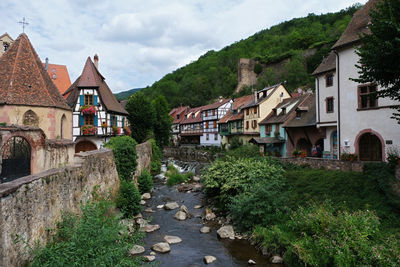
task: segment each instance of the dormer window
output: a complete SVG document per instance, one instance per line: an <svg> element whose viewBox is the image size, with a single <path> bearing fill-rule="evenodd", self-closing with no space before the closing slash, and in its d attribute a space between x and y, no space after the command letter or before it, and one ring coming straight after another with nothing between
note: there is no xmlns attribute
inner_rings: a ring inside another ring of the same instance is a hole
<svg viewBox="0 0 400 267"><path fill-rule="evenodd" d="M296 110L296 118L299 119L301 118L301 111L300 110Z"/></svg>
<svg viewBox="0 0 400 267"><path fill-rule="evenodd" d="M192 117L193 118L195 118L195 114L193 112Z"/></svg>
<svg viewBox="0 0 400 267"><path fill-rule="evenodd" d="M263 92L263 98L267 97L266 96L266 93L268 92L264 91Z"/></svg>
<svg viewBox="0 0 400 267"><path fill-rule="evenodd" d="M275 107L273 110L273 113L276 117L277 113L277 109Z"/></svg>
<svg viewBox="0 0 400 267"><path fill-rule="evenodd" d="M8 50L9 44L8 43L3 43L3 51L6 52L7 48Z"/></svg>
<svg viewBox="0 0 400 267"><path fill-rule="evenodd" d="M180 115L178 113L177 118L178 119L180 119Z"/></svg>

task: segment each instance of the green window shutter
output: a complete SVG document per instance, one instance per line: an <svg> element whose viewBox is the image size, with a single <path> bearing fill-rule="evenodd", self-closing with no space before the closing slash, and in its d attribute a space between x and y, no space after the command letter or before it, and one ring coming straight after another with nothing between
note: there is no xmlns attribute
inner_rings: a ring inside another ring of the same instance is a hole
<svg viewBox="0 0 400 267"><path fill-rule="evenodd" d="M94 106L97 106L98 102L98 97L99 96L95 95L94 94L93 101Z"/></svg>
<svg viewBox="0 0 400 267"><path fill-rule="evenodd" d="M97 113L94 117L94 126L98 126L98 116Z"/></svg>
<svg viewBox="0 0 400 267"><path fill-rule="evenodd" d="M80 95L80 106L83 106L84 104L84 95Z"/></svg>
<svg viewBox="0 0 400 267"><path fill-rule="evenodd" d="M80 115L79 122L79 126L83 126L84 124L84 116L82 115Z"/></svg>

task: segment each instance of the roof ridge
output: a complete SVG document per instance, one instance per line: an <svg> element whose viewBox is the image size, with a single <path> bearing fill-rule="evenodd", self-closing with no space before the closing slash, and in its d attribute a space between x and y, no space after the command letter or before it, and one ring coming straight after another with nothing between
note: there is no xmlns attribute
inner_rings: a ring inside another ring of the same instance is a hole
<svg viewBox="0 0 400 267"><path fill-rule="evenodd" d="M16 41L18 40L18 47L14 62L13 68L12 70L12 74L10 78L10 83L7 87L7 98L6 103L8 102L9 94L8 95L9 87L12 86L13 82L13 78L14 76L17 63L17 60L20 53L21 47L21 39L19 39L23 36L22 35L18 37Z"/></svg>
<svg viewBox="0 0 400 267"><path fill-rule="evenodd" d="M37 62L34 50L30 42L28 42L29 50L34 60L35 65L38 71L42 82L44 86L45 87L46 87L46 83L44 79L43 74ZM52 102L55 107L56 105L56 104L53 98L50 94L48 88L45 89L47 90L44 90L47 94ZM25 38L28 38L26 35ZM53 81L51 81L53 84L54 85ZM47 75L47 72L46 73Z"/></svg>

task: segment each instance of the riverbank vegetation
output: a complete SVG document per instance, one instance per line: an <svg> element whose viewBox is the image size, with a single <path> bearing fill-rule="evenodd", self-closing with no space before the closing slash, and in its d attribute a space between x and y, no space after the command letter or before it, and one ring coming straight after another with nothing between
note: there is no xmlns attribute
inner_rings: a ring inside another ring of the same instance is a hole
<svg viewBox="0 0 400 267"><path fill-rule="evenodd" d="M394 180L393 171L384 163L366 165L363 173L312 169L286 165L272 159L259 157L245 158L228 156L215 161L202 176L206 194L214 200L215 207L222 213L231 217L237 230L249 233L256 242L270 253L278 253L284 256L285 262L290 266L353 266L357 265L374 266L398 266L400 262L400 245L398 241L400 234L399 200L392 191L390 185Z"/></svg>
<svg viewBox="0 0 400 267"><path fill-rule="evenodd" d="M184 173L184 174L179 172L179 170L172 164L168 164L167 169L167 171L165 175L167 179L167 184L168 186L172 186L176 184L184 183L193 178L194 174L191 172Z"/></svg>

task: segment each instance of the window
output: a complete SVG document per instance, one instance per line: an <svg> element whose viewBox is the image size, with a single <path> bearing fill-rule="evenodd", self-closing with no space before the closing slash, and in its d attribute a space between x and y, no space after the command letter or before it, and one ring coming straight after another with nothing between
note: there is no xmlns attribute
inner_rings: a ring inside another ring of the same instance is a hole
<svg viewBox="0 0 400 267"><path fill-rule="evenodd" d="M254 114L257 114L257 107L254 107Z"/></svg>
<svg viewBox="0 0 400 267"><path fill-rule="evenodd" d="M376 84L371 84L367 85L363 85L358 87L358 108L360 109L364 109L373 108L378 106L378 101L376 95L377 88Z"/></svg>
<svg viewBox="0 0 400 267"><path fill-rule="evenodd" d="M111 126L117 126L117 117L118 116L112 115L112 123L113 125Z"/></svg>
<svg viewBox="0 0 400 267"><path fill-rule="evenodd" d="M217 122L215 120L213 123L213 128L217 128Z"/></svg>
<svg viewBox="0 0 400 267"><path fill-rule="evenodd" d="M218 139L218 134L214 134L214 140L217 141Z"/></svg>
<svg viewBox="0 0 400 267"><path fill-rule="evenodd" d="M266 127L265 130L266 128L265 133L266 135L270 135L270 134L272 130L272 125L270 124L268 124L264 127Z"/></svg>
<svg viewBox="0 0 400 267"><path fill-rule="evenodd" d="M93 105L93 95L84 95L84 105Z"/></svg>
<svg viewBox="0 0 400 267"><path fill-rule="evenodd" d="M236 122L232 122L231 125L232 129L235 129L236 127Z"/></svg>
<svg viewBox="0 0 400 267"><path fill-rule="evenodd" d="M9 46L9 44L8 43L4 43L3 46L3 51L6 52Z"/></svg>
<svg viewBox="0 0 400 267"><path fill-rule="evenodd" d="M206 140L209 140L209 134L206 134Z"/></svg>
<svg viewBox="0 0 400 267"><path fill-rule="evenodd" d="M277 113L277 109L275 107L273 110L273 113L276 117Z"/></svg>
<svg viewBox="0 0 400 267"><path fill-rule="evenodd" d="M252 123L252 128L255 129L256 129L257 125L257 121L255 120L253 120Z"/></svg>
<svg viewBox="0 0 400 267"><path fill-rule="evenodd" d="M333 85L333 74L327 74L325 77L326 83L326 87L334 86Z"/></svg>
<svg viewBox="0 0 400 267"><path fill-rule="evenodd" d="M249 115L249 109L246 109L246 115Z"/></svg>
<svg viewBox="0 0 400 267"><path fill-rule="evenodd" d="M178 113L177 117L178 121L180 119L180 115Z"/></svg>
<svg viewBox="0 0 400 267"><path fill-rule="evenodd" d="M249 129L249 121L246 121L246 129Z"/></svg>
<svg viewBox="0 0 400 267"><path fill-rule="evenodd" d="M193 118L195 118L195 114L193 112L192 117Z"/></svg>
<svg viewBox="0 0 400 267"><path fill-rule="evenodd" d="M282 115L285 115L286 113L286 108L282 108Z"/></svg>
<svg viewBox="0 0 400 267"><path fill-rule="evenodd" d="M326 98L326 112L329 113L335 112L334 111L334 99L333 97L330 97Z"/></svg>
<svg viewBox="0 0 400 267"><path fill-rule="evenodd" d="M87 125L94 125L94 116L92 115L85 115L84 118L84 124Z"/></svg>
<svg viewBox="0 0 400 267"><path fill-rule="evenodd" d="M237 128L240 129L244 126L242 126L242 121L238 121L237 124Z"/></svg>
<svg viewBox="0 0 400 267"><path fill-rule="evenodd" d="M215 116L215 110L212 110L212 115Z"/></svg>
<svg viewBox="0 0 400 267"><path fill-rule="evenodd" d="M275 124L275 134L279 133L280 130L279 125L280 124Z"/></svg>
<svg viewBox="0 0 400 267"><path fill-rule="evenodd" d="M206 125L206 129L210 128L209 127L209 122L207 120Z"/></svg>
<svg viewBox="0 0 400 267"><path fill-rule="evenodd" d="M300 119L301 117L301 112L298 110L296 110L296 119Z"/></svg>

